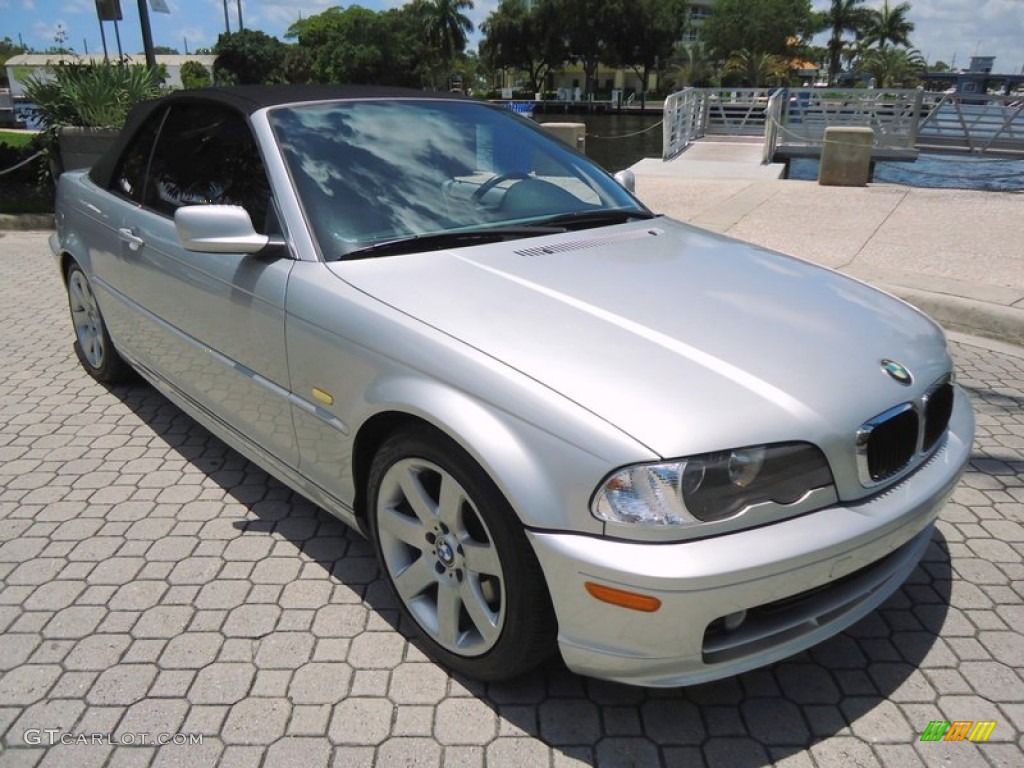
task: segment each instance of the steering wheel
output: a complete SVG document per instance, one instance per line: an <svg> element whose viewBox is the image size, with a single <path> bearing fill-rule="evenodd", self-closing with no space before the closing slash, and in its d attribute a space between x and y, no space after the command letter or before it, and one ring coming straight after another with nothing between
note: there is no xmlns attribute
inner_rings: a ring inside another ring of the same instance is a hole
<svg viewBox="0 0 1024 768"><path fill-rule="evenodd" d="M511 171L497 175L481 185L471 196L473 203L479 204L485 195L496 186L506 180L531 178L528 172L522 171Z"/></svg>

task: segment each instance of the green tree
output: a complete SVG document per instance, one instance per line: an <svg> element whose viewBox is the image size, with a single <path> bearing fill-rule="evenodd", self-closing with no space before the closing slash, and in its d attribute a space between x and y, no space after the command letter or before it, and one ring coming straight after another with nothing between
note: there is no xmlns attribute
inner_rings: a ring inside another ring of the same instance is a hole
<svg viewBox="0 0 1024 768"><path fill-rule="evenodd" d="M556 17L556 3L552 0L543 0L530 6L523 0L502 0L497 9L491 13L481 27L483 35L480 45L480 54L486 65L494 69L514 69L524 72L530 80L532 92L541 92L547 74L565 61L567 54L564 40L560 32Z"/></svg>
<svg viewBox="0 0 1024 768"><path fill-rule="evenodd" d="M844 35L848 32L853 34L858 38L862 37L871 21L871 10L860 7L864 0L832 0L831 7L823 14L822 19L824 26L832 31L827 45L828 57L828 78L830 83L834 83L840 69L841 58L845 48Z"/></svg>
<svg viewBox="0 0 1024 768"><path fill-rule="evenodd" d="M243 84L265 84L282 82L284 79L282 71L286 49L284 43L260 31L246 29L238 32L221 34L215 47L217 58L214 65L215 78L220 82Z"/></svg>
<svg viewBox="0 0 1024 768"><path fill-rule="evenodd" d="M584 93L593 94L597 67L602 59L609 60L615 58L611 53L618 26L622 24L627 10L627 3L623 0L556 0L554 20L563 31L568 59L583 66L585 78Z"/></svg>
<svg viewBox="0 0 1024 768"><path fill-rule="evenodd" d="M441 78L440 55L425 39L423 32L423 3L410 3L405 6L380 13L358 6L334 7L294 23L287 31L286 37L298 39L285 67L287 79L293 82L308 81L417 86Z"/></svg>
<svg viewBox="0 0 1024 768"><path fill-rule="evenodd" d="M812 12L810 0L716 0L709 17L701 30L711 54L723 60L742 50L757 54L765 53L786 56L790 51L791 41L806 39L819 28L820 18Z"/></svg>
<svg viewBox="0 0 1024 768"><path fill-rule="evenodd" d="M646 91L650 72L669 59L686 23L686 3L682 0L636 0L621 6L622 12L617 23L608 31L611 37L610 52L616 64L632 67L641 81L641 106L645 105Z"/></svg>
<svg viewBox="0 0 1024 768"><path fill-rule="evenodd" d="M465 50L469 35L474 29L472 22L462 11L474 9L473 0L430 0L425 29L428 40L437 47L444 61L451 62Z"/></svg>
<svg viewBox="0 0 1024 768"><path fill-rule="evenodd" d="M746 86L757 88L766 85L781 85L785 83L789 75L789 66L788 61L785 57L774 54L753 52L748 50L742 50L734 53L726 63L724 71L729 74L738 75Z"/></svg>
<svg viewBox="0 0 1024 768"><path fill-rule="evenodd" d="M890 88L894 87L911 88L918 84L920 76L926 69L926 62L922 54L916 49L887 47L868 49L861 57L857 65L860 70L869 74L875 79L877 88Z"/></svg>
<svg viewBox="0 0 1024 768"><path fill-rule="evenodd" d="M167 46L159 45L154 45L153 50L154 54L159 55L179 55L179 51L175 48Z"/></svg>
<svg viewBox="0 0 1024 768"><path fill-rule="evenodd" d="M180 76L183 87L187 89L207 87L212 83L211 73L201 62L190 60L183 63L180 69Z"/></svg>
<svg viewBox="0 0 1024 768"><path fill-rule="evenodd" d="M389 61L389 76L395 79L393 84L423 87L434 89L447 89L449 77L457 59L446 58L435 38L425 33L435 15L434 4L428 0L413 0L400 7L383 12L382 16L388 35Z"/></svg>
<svg viewBox="0 0 1024 768"><path fill-rule="evenodd" d="M297 44L288 46L282 67L283 75L288 83L310 83L313 79L314 60L311 52L306 48Z"/></svg>
<svg viewBox="0 0 1024 768"><path fill-rule="evenodd" d="M916 26L907 17L911 9L909 3L904 2L894 7L890 6L888 0L884 0L882 8L871 11L865 37L867 42L877 44L879 48L885 48L889 42L895 46L910 47L910 34Z"/></svg>
<svg viewBox="0 0 1024 768"><path fill-rule="evenodd" d="M716 68L715 63L708 54L705 45L700 42L682 44L678 46L672 60L675 76L678 82L671 87L677 89L685 86L696 87L711 87L716 75Z"/></svg>

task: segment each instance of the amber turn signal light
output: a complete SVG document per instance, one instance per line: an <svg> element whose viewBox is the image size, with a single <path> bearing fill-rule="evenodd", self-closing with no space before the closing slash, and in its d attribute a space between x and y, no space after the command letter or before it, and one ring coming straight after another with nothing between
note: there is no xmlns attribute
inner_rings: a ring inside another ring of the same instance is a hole
<svg viewBox="0 0 1024 768"><path fill-rule="evenodd" d="M584 585L589 594L598 600L614 605L643 612L656 612L661 606L661 601L654 597L635 593L587 581Z"/></svg>

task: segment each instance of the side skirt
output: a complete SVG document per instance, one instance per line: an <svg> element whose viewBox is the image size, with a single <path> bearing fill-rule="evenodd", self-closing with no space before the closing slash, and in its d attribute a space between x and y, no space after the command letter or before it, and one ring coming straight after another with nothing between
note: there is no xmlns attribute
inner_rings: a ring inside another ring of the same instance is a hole
<svg viewBox="0 0 1024 768"><path fill-rule="evenodd" d="M263 449L232 426L199 404L187 394L145 366L132 359L127 359L134 369L174 404L232 448L304 497L315 503L364 536L367 535L353 509L302 474Z"/></svg>

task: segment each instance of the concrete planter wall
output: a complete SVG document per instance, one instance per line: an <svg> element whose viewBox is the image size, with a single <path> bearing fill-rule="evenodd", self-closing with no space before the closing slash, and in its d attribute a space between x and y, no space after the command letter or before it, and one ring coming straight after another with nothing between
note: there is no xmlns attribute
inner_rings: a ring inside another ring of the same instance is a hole
<svg viewBox="0 0 1024 768"><path fill-rule="evenodd" d="M119 129L107 128L89 128L66 126L59 129L58 138L60 165L57 175L66 170L91 167L114 143L120 132Z"/></svg>

